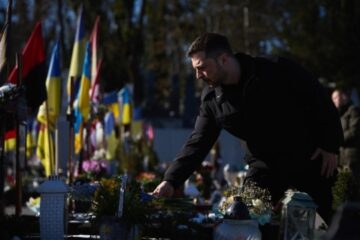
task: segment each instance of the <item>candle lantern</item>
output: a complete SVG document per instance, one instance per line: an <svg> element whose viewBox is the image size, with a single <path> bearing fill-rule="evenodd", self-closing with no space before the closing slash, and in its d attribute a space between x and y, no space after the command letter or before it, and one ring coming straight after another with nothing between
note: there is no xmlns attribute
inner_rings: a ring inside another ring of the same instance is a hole
<svg viewBox="0 0 360 240"><path fill-rule="evenodd" d="M281 220L280 233L280 239L289 240L300 240L313 239L315 222L316 212L317 205L313 201L311 197L305 192L287 191L285 199L281 202L283 203Z"/></svg>
<svg viewBox="0 0 360 240"><path fill-rule="evenodd" d="M64 239L64 235L66 231L67 223L67 206L66 202L68 187L58 176L50 176L47 181L46 181L39 187L38 191L41 197L40 212L40 233L41 239L50 239L54 240L60 239Z"/></svg>

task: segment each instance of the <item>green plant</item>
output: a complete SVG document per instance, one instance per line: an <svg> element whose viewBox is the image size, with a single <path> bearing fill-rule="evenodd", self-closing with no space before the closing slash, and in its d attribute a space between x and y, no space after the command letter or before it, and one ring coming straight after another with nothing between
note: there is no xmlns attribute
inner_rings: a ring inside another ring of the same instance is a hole
<svg viewBox="0 0 360 240"><path fill-rule="evenodd" d="M360 195L359 186L353 177L350 171L350 170L345 169L339 171L336 181L332 189L333 199L333 204L332 206L335 211L340 205L346 201L359 201L360 199Z"/></svg>
<svg viewBox="0 0 360 240"><path fill-rule="evenodd" d="M104 178L100 180L98 188L95 192L93 204L92 208L98 220L99 219L104 216L115 216L118 209L120 187L121 185L121 178ZM144 198L143 195L140 184L134 180L127 182L125 193L124 196L123 214L122 218L126 220L127 222L136 224L137 223L141 223L145 221L148 214L152 211L151 202Z"/></svg>

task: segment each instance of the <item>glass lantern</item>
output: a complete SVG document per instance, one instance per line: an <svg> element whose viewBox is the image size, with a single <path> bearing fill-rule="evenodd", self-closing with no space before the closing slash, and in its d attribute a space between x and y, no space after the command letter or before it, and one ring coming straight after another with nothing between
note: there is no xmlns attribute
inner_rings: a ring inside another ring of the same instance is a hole
<svg viewBox="0 0 360 240"><path fill-rule="evenodd" d="M316 213L317 206L312 199L307 193L303 192L288 191L285 198L282 202L283 204L281 220L280 233L280 239L289 240L302 240L313 239Z"/></svg>

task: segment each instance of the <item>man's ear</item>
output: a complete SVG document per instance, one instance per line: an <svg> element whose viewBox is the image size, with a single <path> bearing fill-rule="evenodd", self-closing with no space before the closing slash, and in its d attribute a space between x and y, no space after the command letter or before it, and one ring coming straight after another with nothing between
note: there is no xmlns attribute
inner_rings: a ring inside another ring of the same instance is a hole
<svg viewBox="0 0 360 240"><path fill-rule="evenodd" d="M222 53L218 58L219 60L219 64L222 66L228 62L229 58L229 57L227 53Z"/></svg>

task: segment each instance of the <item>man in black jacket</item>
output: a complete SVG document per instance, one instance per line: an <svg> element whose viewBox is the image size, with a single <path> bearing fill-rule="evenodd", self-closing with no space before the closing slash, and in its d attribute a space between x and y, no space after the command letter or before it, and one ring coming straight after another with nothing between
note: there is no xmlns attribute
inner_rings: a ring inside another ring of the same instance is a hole
<svg viewBox="0 0 360 240"><path fill-rule="evenodd" d="M335 105L339 112L342 126L344 134L344 141L340 149L340 153L339 158L341 167L351 170L351 172L359 187L360 185L360 109L356 106L355 106L351 100L350 95L346 90L340 89L335 89L332 94L332 99Z"/></svg>
<svg viewBox="0 0 360 240"><path fill-rule="evenodd" d="M200 165L223 129L246 142L250 155L245 159L250 167L246 181L253 180L261 187L270 189L274 203L281 198L287 188L292 187L310 194L319 206L319 211L325 220L330 217L332 195L331 188L337 164L336 156L343 137L338 113L331 100L317 80L300 66L286 59L280 58L269 59L252 57L241 53L234 55L226 37L215 33L205 33L196 39L189 48L188 53L196 73L196 78L207 83L202 93L200 110L196 122L194 130L179 154L167 170L162 183L154 190L153 194L159 196L171 196L176 188L180 186Z"/></svg>

